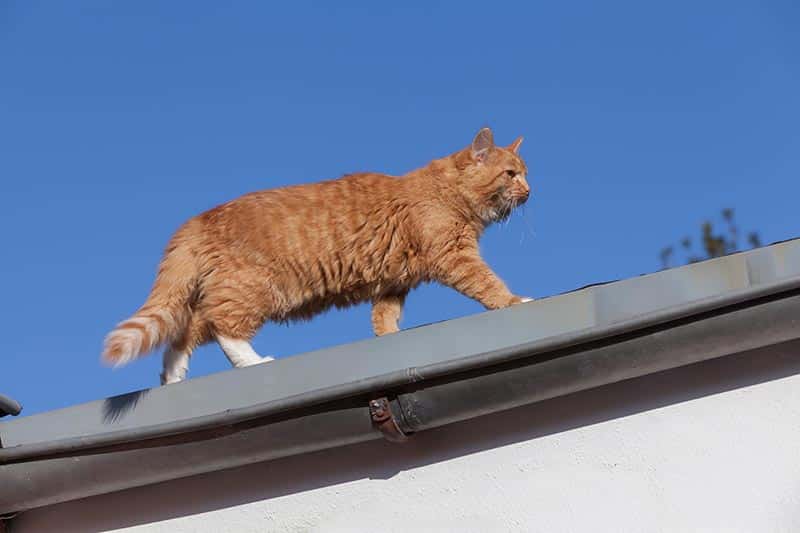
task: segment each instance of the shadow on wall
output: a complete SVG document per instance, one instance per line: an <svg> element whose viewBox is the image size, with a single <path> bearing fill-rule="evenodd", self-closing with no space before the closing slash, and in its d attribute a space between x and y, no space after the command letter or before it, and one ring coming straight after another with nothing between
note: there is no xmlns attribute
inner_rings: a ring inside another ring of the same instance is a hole
<svg viewBox="0 0 800 533"><path fill-rule="evenodd" d="M88 532L127 527L202 513L367 478L387 479L399 472L514 443L533 439L649 410L800 373L800 340L767 348L704 362L578 393L421 433L402 445L374 441L210 473L61 504L22 514L14 520L15 531L73 531ZM489 423L492 432L484 431Z"/></svg>

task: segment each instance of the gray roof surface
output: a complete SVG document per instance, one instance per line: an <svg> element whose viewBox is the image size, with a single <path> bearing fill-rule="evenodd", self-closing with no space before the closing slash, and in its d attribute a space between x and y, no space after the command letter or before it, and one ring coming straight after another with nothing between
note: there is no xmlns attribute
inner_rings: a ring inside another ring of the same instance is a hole
<svg viewBox="0 0 800 533"><path fill-rule="evenodd" d="M682 305L735 291L800 277L800 240L791 240L755 250L621 281L590 287L506 309L484 313L403 331L396 334L293 356L262 365L223 372L175 384L26 417L0 422L0 443L8 447L176 421L277 400L410 368L444 362L508 346L524 344L575 331L629 320L643 314Z"/></svg>

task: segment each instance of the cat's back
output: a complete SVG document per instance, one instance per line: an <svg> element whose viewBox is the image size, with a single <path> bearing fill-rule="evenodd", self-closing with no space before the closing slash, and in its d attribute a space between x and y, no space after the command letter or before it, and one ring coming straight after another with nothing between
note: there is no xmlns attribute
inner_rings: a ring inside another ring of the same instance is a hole
<svg viewBox="0 0 800 533"><path fill-rule="evenodd" d="M275 212L285 215L301 212L305 214L313 213L345 211L378 204L396 197L401 191L401 178L377 173L359 173L344 176L340 178L311 183L287 186L248 193L221 206L226 211L234 211L256 209L262 213Z"/></svg>
<svg viewBox="0 0 800 533"><path fill-rule="evenodd" d="M231 240L240 240L248 235L252 235L279 241L302 242L314 246L322 243L321 239L341 241L373 225L370 221L380 221L406 203L404 199L407 195L402 178L376 173L358 173L331 180L258 191L246 194L210 210L198 216L205 230L206 235Z"/></svg>

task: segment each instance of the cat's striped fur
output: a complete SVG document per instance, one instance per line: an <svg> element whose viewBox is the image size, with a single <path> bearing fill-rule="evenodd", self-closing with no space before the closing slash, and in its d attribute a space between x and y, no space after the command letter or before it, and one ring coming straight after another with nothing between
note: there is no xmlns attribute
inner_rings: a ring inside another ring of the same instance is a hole
<svg viewBox="0 0 800 533"><path fill-rule="evenodd" d="M507 147L495 147L491 131L484 127L467 148L400 177L374 173L354 174L330 181L255 192L216 207L188 221L175 233L165 252L150 296L135 315L119 324L106 338L103 359L121 365L161 345L167 345L162 383L183 380L192 349L215 339L234 365L243 366L261 361L248 342L265 322L307 319L331 306L344 307L363 302L372 302L372 325L377 336L396 331L406 293L422 282L436 281L449 286L493 309L521 302L479 257L478 240L487 225L509 216L512 209L528 199L527 168L518 154L521 138Z"/></svg>

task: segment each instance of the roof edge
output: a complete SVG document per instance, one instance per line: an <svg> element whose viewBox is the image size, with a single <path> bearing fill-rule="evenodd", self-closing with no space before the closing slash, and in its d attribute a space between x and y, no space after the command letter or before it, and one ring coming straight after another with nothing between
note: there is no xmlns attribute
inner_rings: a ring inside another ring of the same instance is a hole
<svg viewBox="0 0 800 533"><path fill-rule="evenodd" d="M313 391L277 400L178 421L78 437L0 448L0 465L11 464L54 458L107 452L135 447L137 442L146 445L150 441L185 441L187 435L228 428L226 432L235 432L236 426L263 419L350 397L391 389L500 364L518 359L557 351L643 330L674 321L786 293L790 294L800 290L800 276L736 291L683 305L648 313L632 319L555 336L533 342L419 367L410 367L371 378Z"/></svg>
<svg viewBox="0 0 800 533"><path fill-rule="evenodd" d="M799 339L796 316L800 316L800 278L726 298L709 300L689 314L687 309L676 309L669 315L659 314L637 322L641 327L632 329L630 321L605 329L606 337L595 331L565 338L561 345L517 346L512 350L484 355L482 359L466 358L458 368L409 369L404 375L382 375L381 380L349 384L347 390L317 391L314 395L295 398L292 410L287 403L269 406L272 414L259 418L227 419L205 432L177 434L147 441L116 442L112 448L72 449L57 456L31 456L25 461L0 466L4 482L0 487L0 512L11 512L237 466L380 438L380 432L371 400L386 396L390 416L404 435L530 403L689 364Z"/></svg>

